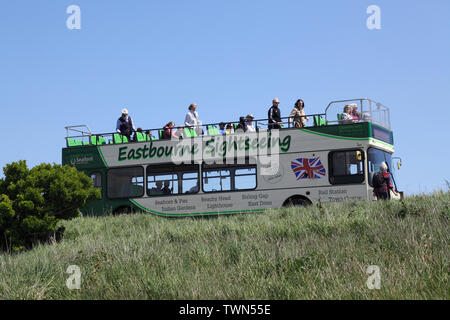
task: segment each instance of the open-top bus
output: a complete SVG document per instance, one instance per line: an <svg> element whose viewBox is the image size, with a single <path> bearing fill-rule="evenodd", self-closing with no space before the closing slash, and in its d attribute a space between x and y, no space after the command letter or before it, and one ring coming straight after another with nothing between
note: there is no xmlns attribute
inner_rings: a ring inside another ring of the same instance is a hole
<svg viewBox="0 0 450 320"><path fill-rule="evenodd" d="M394 141L390 123L389 109L381 104L368 98L348 100L333 101L327 107L324 113L307 115L308 119L307 125L301 128L294 127L290 118L283 118L282 128L278 130L268 130L268 119L254 120L257 129L256 133L237 131L228 135L221 135L216 123L203 125L199 128L184 128L184 139L162 140L162 129L151 129L160 136L154 137L142 132L136 132L132 141L118 133L95 134L85 125L67 127L66 147L62 151L62 164L74 166L91 177L95 186L101 189L102 199L94 202L81 210L84 215L101 215L107 213L124 213L139 211L170 217L227 214L251 212L261 212L267 209L288 206L300 206L322 202L339 202L349 200L373 200L372 175L378 171L381 163L386 161L394 178L395 168L393 164ZM341 114L344 106L351 103L357 104L361 114L358 120L342 120ZM400 192L398 196L391 193L392 200L404 195Z"/></svg>

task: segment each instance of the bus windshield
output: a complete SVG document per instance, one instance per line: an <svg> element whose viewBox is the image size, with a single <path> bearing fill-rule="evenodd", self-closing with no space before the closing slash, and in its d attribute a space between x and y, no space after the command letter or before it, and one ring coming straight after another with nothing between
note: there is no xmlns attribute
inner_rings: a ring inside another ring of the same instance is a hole
<svg viewBox="0 0 450 320"><path fill-rule="evenodd" d="M380 170L380 166L382 162L386 162L389 168L391 173L392 173L392 154L389 153L375 148L369 148L368 151L368 164L369 180L369 184L372 185L372 180L373 174L379 171Z"/></svg>

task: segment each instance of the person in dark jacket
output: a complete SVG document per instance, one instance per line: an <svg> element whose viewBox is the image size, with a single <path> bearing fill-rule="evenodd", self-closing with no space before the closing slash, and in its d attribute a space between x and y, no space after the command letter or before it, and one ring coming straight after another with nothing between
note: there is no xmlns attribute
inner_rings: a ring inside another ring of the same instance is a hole
<svg viewBox="0 0 450 320"><path fill-rule="evenodd" d="M278 106L279 104L279 99L274 97L272 105L268 111L269 126L269 129L280 129L282 124L281 115L280 110Z"/></svg>
<svg viewBox="0 0 450 320"><path fill-rule="evenodd" d="M390 173L388 172L388 168L386 162L382 162L380 166L380 171L374 174L372 181L372 185L374 188L373 193L377 198L377 200L390 200L390 189L396 195L398 194L394 189L390 177Z"/></svg>
<svg viewBox="0 0 450 320"><path fill-rule="evenodd" d="M239 123L236 128L236 130L243 130L241 131L245 132L247 131L247 127L244 116L239 118Z"/></svg>
<svg viewBox="0 0 450 320"><path fill-rule="evenodd" d="M117 120L116 127L116 131L121 134L127 137L129 142L130 140L131 142L131 134L136 130L134 126L133 122L131 118L128 114L128 110L126 109L122 109L122 116Z"/></svg>

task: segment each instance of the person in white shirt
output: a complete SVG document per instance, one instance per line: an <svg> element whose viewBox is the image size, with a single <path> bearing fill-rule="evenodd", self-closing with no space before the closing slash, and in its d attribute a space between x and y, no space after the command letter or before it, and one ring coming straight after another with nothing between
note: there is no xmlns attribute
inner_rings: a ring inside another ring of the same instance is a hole
<svg viewBox="0 0 450 320"><path fill-rule="evenodd" d="M256 129L253 123L254 116L252 114L248 114L246 117L246 132L256 132Z"/></svg>
<svg viewBox="0 0 450 320"><path fill-rule="evenodd" d="M196 111L197 105L196 103L192 103L188 108L189 110L186 116L185 121L185 126L190 128L194 128L194 129L197 133L198 134L202 134L203 130L202 129L202 121L198 119L200 118L198 116L198 112Z"/></svg>

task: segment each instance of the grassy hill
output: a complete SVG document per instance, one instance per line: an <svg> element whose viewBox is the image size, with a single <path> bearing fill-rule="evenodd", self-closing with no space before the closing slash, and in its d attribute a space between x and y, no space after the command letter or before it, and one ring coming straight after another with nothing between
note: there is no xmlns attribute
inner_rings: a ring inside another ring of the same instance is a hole
<svg viewBox="0 0 450 320"><path fill-rule="evenodd" d="M449 247L450 193L439 192L432 195L411 197L402 202L353 202L340 204L320 205L298 209L270 210L263 214L228 216L205 218L168 219L144 214L96 218L79 218L65 223L66 230L65 239L59 243L39 246L28 252L15 255L0 254L0 299L449 299ZM81 290L68 290L65 284L68 277L66 270L69 265L78 265L81 269ZM369 290L366 285L367 277L366 270L369 265L379 265L381 273L381 290Z"/></svg>

